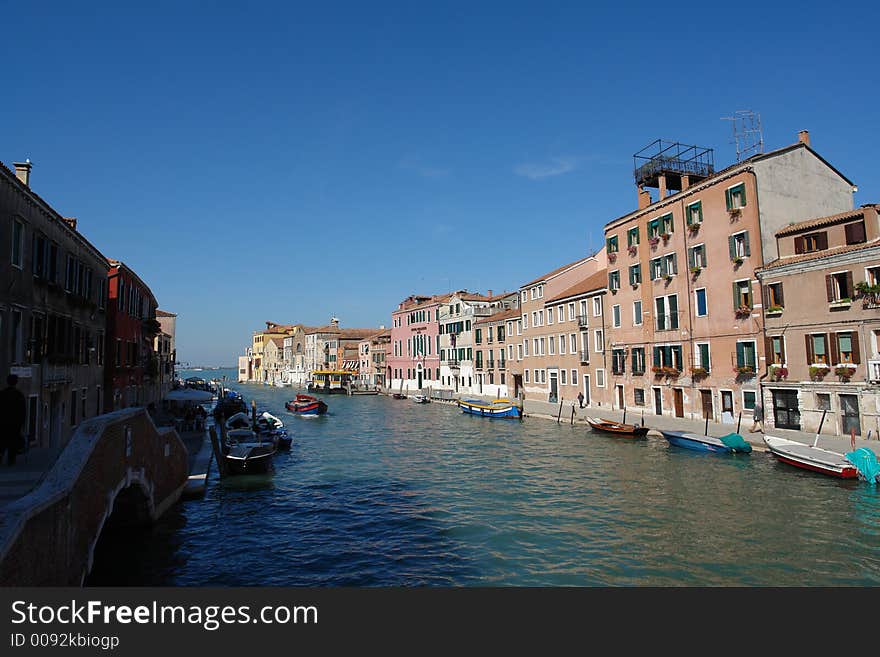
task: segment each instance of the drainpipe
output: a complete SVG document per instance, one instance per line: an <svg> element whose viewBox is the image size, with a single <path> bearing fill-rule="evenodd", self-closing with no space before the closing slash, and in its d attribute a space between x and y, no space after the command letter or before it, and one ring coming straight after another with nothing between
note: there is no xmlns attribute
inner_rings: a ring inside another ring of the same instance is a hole
<svg viewBox="0 0 880 657"><path fill-rule="evenodd" d="M754 273L759 282L759 289L762 309L761 316L761 332L760 349L756 349L757 354L756 357L760 363L760 354L764 351L764 365L763 372L758 378L758 393L759 397L756 404L759 400L763 409L764 407L764 425L766 426L768 416L763 396L765 380L769 373L769 368L767 365L768 354L765 352L767 335L766 330L764 299L765 299L763 281L757 273ZM758 240L761 257L761 269L764 265L763 237L761 227L761 223L760 204L758 196L758 192L757 177L752 167L747 169L753 180L755 192L756 206L758 213Z"/></svg>

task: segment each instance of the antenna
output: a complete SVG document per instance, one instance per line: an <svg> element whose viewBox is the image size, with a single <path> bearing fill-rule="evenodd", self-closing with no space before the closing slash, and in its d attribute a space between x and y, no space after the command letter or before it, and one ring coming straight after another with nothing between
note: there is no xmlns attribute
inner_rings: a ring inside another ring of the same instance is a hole
<svg viewBox="0 0 880 657"><path fill-rule="evenodd" d="M764 145L760 114L750 110L738 110L731 116L720 119L731 121L733 129L734 143L736 147L736 158L737 162L752 155L763 153Z"/></svg>

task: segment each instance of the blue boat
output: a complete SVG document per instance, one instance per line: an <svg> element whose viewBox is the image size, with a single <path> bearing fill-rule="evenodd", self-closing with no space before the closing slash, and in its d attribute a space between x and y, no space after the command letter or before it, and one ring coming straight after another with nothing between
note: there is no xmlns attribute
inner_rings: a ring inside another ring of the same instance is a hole
<svg viewBox="0 0 880 657"><path fill-rule="evenodd" d="M733 433L720 437L696 434L690 432L661 430L661 432L671 445L698 451L718 453L750 453L752 449L751 445L742 438L739 434Z"/></svg>
<svg viewBox="0 0 880 657"><path fill-rule="evenodd" d="M459 400L458 404L464 413L495 418L520 418L521 414L521 409L508 399L504 398L500 398L489 402L473 399L463 400Z"/></svg>

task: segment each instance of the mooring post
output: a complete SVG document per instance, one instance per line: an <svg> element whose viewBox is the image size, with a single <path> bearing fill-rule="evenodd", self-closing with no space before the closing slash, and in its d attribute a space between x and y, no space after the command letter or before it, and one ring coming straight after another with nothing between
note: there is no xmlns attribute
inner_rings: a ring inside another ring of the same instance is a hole
<svg viewBox="0 0 880 657"><path fill-rule="evenodd" d="M563 406L563 401L560 401L560 402L557 419L557 423L560 423L561 417L561 413Z"/></svg>
<svg viewBox="0 0 880 657"><path fill-rule="evenodd" d="M573 425L575 414L576 413L574 403L572 403L571 412L571 417L570 424Z"/></svg>
<svg viewBox="0 0 880 657"><path fill-rule="evenodd" d="M210 429L210 438L214 454L218 467L218 471L222 479L227 474L225 458L223 458L222 451L220 447L216 429L213 425Z"/></svg>

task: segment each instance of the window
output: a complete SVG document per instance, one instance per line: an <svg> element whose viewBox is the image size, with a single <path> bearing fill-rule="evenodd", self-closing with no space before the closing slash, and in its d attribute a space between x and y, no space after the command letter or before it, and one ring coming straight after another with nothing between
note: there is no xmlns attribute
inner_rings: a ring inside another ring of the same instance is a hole
<svg viewBox="0 0 880 657"><path fill-rule="evenodd" d="M507 345L507 351L509 361L514 359L513 349L513 346L514 345L511 344Z"/></svg>
<svg viewBox="0 0 880 657"><path fill-rule="evenodd" d="M767 349L769 362L770 364L783 365L786 363L785 354L785 345L783 336L769 336L767 342Z"/></svg>
<svg viewBox="0 0 880 657"><path fill-rule="evenodd" d="M633 306L633 325L636 326L642 325L643 321L642 312L642 301L640 300L638 301L634 301Z"/></svg>
<svg viewBox="0 0 880 657"><path fill-rule="evenodd" d="M528 339L524 339L526 340L523 340L523 348L524 356L528 357L530 355L529 352L529 343Z"/></svg>
<svg viewBox="0 0 880 657"><path fill-rule="evenodd" d="M616 235L610 237L606 239L607 248L608 253L615 253L619 251L618 238Z"/></svg>
<svg viewBox="0 0 880 657"><path fill-rule="evenodd" d="M76 426L77 402L77 394L76 390L71 390L70 407L70 426Z"/></svg>
<svg viewBox="0 0 880 657"><path fill-rule="evenodd" d="M826 275L826 284L827 298L829 302L849 300L853 297L853 276L851 271L847 271Z"/></svg>
<svg viewBox="0 0 880 657"><path fill-rule="evenodd" d="M560 381L561 385L566 385L567 383L567 372L565 369L561 369L563 370L560 370Z"/></svg>
<svg viewBox="0 0 880 657"><path fill-rule="evenodd" d="M11 260L12 265L20 269L23 268L24 229L24 224L17 219L13 219L12 226L12 237Z"/></svg>
<svg viewBox="0 0 880 657"><path fill-rule="evenodd" d="M640 264L636 264L629 267L629 281L630 285L637 285L641 283L641 269Z"/></svg>
<svg viewBox="0 0 880 657"><path fill-rule="evenodd" d="M523 329L523 330L527 330L528 328L528 316L525 312L522 316L521 321Z"/></svg>
<svg viewBox="0 0 880 657"><path fill-rule="evenodd" d="M10 313L10 358L12 363L22 363L24 356L23 352L22 325L22 312L14 308Z"/></svg>
<svg viewBox="0 0 880 657"><path fill-rule="evenodd" d="M570 353L574 354L577 353L577 347L576 334L572 333L569 337Z"/></svg>
<svg viewBox="0 0 880 657"><path fill-rule="evenodd" d="M556 343L555 336L550 336L547 340L548 351L549 355L555 355L556 351L555 349ZM542 342L543 344L543 337Z"/></svg>
<svg viewBox="0 0 880 657"><path fill-rule="evenodd" d="M518 344L517 347L517 358L518 360L522 360L524 356L523 344Z"/></svg>
<svg viewBox="0 0 880 657"><path fill-rule="evenodd" d="M620 286L620 274L619 270L615 270L609 273L609 290L619 290Z"/></svg>
<svg viewBox="0 0 880 657"><path fill-rule="evenodd" d="M549 325L554 323L554 307L553 309L552 307L547 309L547 324Z"/></svg>
<svg viewBox="0 0 880 657"><path fill-rule="evenodd" d="M701 245L696 245L688 249L688 265L690 270L692 271L706 267L707 264L705 244L699 244Z"/></svg>
<svg viewBox="0 0 880 657"><path fill-rule="evenodd" d="M752 410L755 408L756 398L756 391L745 390L742 392L743 408L745 410Z"/></svg>
<svg viewBox="0 0 880 657"><path fill-rule="evenodd" d="M572 322L575 318L575 305L573 302L568 304L568 320Z"/></svg>
<svg viewBox="0 0 880 657"><path fill-rule="evenodd" d="M576 369L571 369L571 385L575 385L575 387L578 383L578 370Z"/></svg>
<svg viewBox="0 0 880 657"><path fill-rule="evenodd" d="M860 357L857 334L853 332L840 332L836 334L837 346L837 353L838 357L837 362L841 364L860 364Z"/></svg>
<svg viewBox="0 0 880 657"><path fill-rule="evenodd" d="M874 266L865 268L865 282L870 286L875 286L880 285L880 266Z"/></svg>
<svg viewBox="0 0 880 657"><path fill-rule="evenodd" d="M673 253L662 256L661 261L661 273L664 277L677 274L677 254Z"/></svg>
<svg viewBox="0 0 880 657"><path fill-rule="evenodd" d="M807 253L828 249L827 232L822 231L801 236L795 237L794 243L796 254Z"/></svg>
<svg viewBox="0 0 880 657"><path fill-rule="evenodd" d="M598 317L602 315L602 305L600 297L593 297L593 316Z"/></svg>
<svg viewBox="0 0 880 657"><path fill-rule="evenodd" d="M751 290L751 280L744 280L733 282L734 309L751 309L753 306Z"/></svg>
<svg viewBox="0 0 880 657"><path fill-rule="evenodd" d="M729 254L732 261L744 258L750 255L748 232L746 231L729 236Z"/></svg>
<svg viewBox="0 0 880 657"><path fill-rule="evenodd" d="M710 358L710 344L705 342L703 343L696 343L696 352L695 350L696 361L695 366L704 369L707 373L711 371Z"/></svg>
<svg viewBox="0 0 880 657"><path fill-rule="evenodd" d="M529 369L524 369L524 382L529 384L530 380L530 374Z"/></svg>
<svg viewBox="0 0 880 657"><path fill-rule="evenodd" d="M628 247L637 246L640 242L639 228L635 227L628 230L627 236Z"/></svg>
<svg viewBox="0 0 880 657"><path fill-rule="evenodd" d="M686 220L687 226L701 224L703 218L701 201L696 201L686 206L685 212Z"/></svg>
<svg viewBox="0 0 880 657"><path fill-rule="evenodd" d="M667 213L659 218L660 234L663 235L668 235L673 233L673 213Z"/></svg>
<svg viewBox="0 0 880 657"><path fill-rule="evenodd" d="M634 401L635 405L640 406L645 406L645 393L644 389L640 388L635 388L633 392L634 392Z"/></svg>
<svg viewBox="0 0 880 657"><path fill-rule="evenodd" d="M653 366L656 368L664 368L662 367L672 368L681 371L683 362L682 355L682 347L678 345L653 346Z"/></svg>
<svg viewBox="0 0 880 657"><path fill-rule="evenodd" d="M625 372L625 367L626 353L624 349L612 349L612 373L619 376Z"/></svg>
<svg viewBox="0 0 880 657"><path fill-rule="evenodd" d="M478 328L476 329L475 330L475 344L479 344L478 345L482 343L482 329Z"/></svg>
<svg viewBox="0 0 880 657"><path fill-rule="evenodd" d="M755 371L756 365L756 347L754 341L738 341L736 344L736 348L737 368L751 368L752 371Z"/></svg>
<svg viewBox="0 0 880 657"><path fill-rule="evenodd" d="M612 323L613 327L617 328L621 326L621 318L620 305L614 305L612 308Z"/></svg>
<svg viewBox="0 0 880 657"><path fill-rule="evenodd" d="M728 210L742 208L746 206L746 200L745 187L744 183L739 183L739 184L731 187L726 190L726 205Z"/></svg>
<svg viewBox="0 0 880 657"><path fill-rule="evenodd" d="M866 240L865 221L858 221L860 222L849 223L844 225L845 232L846 244L848 245L864 243Z"/></svg>
<svg viewBox="0 0 880 657"><path fill-rule="evenodd" d="M660 234L660 223L659 219L655 219L648 222L647 226L648 238L658 238Z"/></svg>
<svg viewBox="0 0 880 657"><path fill-rule="evenodd" d="M659 280L662 276L662 261L659 257L650 260L649 267L650 274L651 280Z"/></svg>
<svg viewBox="0 0 880 657"><path fill-rule="evenodd" d="M644 347L634 347L631 352L631 362L632 374L637 375L642 375L645 371L645 351Z"/></svg>
<svg viewBox="0 0 880 657"><path fill-rule="evenodd" d="M605 388L605 369L596 369L596 383L597 387L601 388Z"/></svg>
<svg viewBox="0 0 880 657"><path fill-rule="evenodd" d="M656 315L655 318L655 330L671 330L678 329L679 325L678 317L677 294L663 296L655 298Z"/></svg>
<svg viewBox="0 0 880 657"><path fill-rule="evenodd" d="M781 310L784 306L783 291L783 284L778 282L776 283L772 283L765 286L765 303L767 311Z"/></svg>
<svg viewBox="0 0 880 657"><path fill-rule="evenodd" d="M707 315L707 305L706 288L700 288L695 290L694 295L695 293L696 316L703 317Z"/></svg>
<svg viewBox="0 0 880 657"><path fill-rule="evenodd" d="M604 351L604 338L602 329L596 329L594 332L594 348L597 353L600 353Z"/></svg>
<svg viewBox="0 0 880 657"><path fill-rule="evenodd" d="M827 393L816 393L816 400L817 410L824 411L831 411L831 395Z"/></svg>

